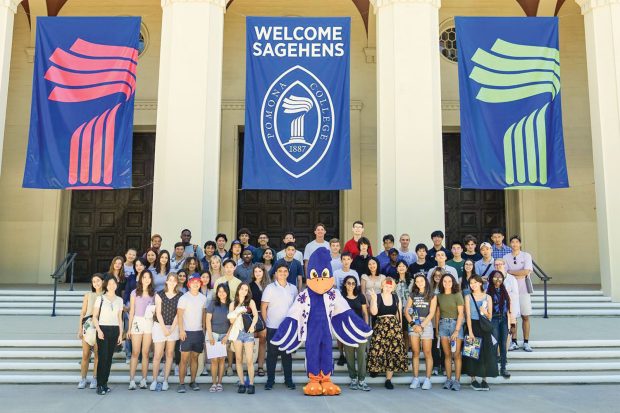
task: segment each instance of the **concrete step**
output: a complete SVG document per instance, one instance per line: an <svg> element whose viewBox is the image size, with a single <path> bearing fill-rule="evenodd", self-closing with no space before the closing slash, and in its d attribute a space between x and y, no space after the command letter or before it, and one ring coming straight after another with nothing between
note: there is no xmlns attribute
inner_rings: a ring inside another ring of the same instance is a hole
<svg viewBox="0 0 620 413"><path fill-rule="evenodd" d="M548 309L570 309L572 308L577 309L620 309L620 303L604 302L548 302ZM533 308L544 308L544 302L535 302L531 304Z"/></svg>
<svg viewBox="0 0 620 413"><path fill-rule="evenodd" d="M511 360L508 365L509 372L555 372L562 373L578 371L587 371L591 372L600 371L615 371L620 375L620 360L613 362L519 362ZM43 362L39 361L34 362L12 361L0 361L0 372L55 372L73 372L78 375L80 370L80 365L79 361L47 361ZM128 374L129 370L129 365L121 362L112 364L112 371L117 372L124 372ZM296 360L293 364L293 372L301 372L305 371L305 362ZM334 365L334 372L345 374L347 370L346 366L342 366ZM422 372L425 368L425 364L422 359L420 366ZM149 364L149 371L152 371L152 364ZM92 370L93 366L91 362L89 370Z"/></svg>
<svg viewBox="0 0 620 413"><path fill-rule="evenodd" d="M500 377L486 379L491 384L577 384L611 384L620 383L620 374L553 374L541 374L521 375L515 374L507 380ZM77 374L17 374L9 373L0 375L0 384L68 384L75 385L79 379ZM126 392L124 386L129 382L126 374L115 374L110 375L109 384L120 384L120 387L114 388L114 392ZM404 373L393 376L392 382L396 385L409 385L411 381L411 373ZM343 386L343 391L349 391L346 387L350 379L345 375L335 375L332 379L334 383ZM210 376L199 376L196 381L200 384L203 392L207 391L212 382ZM307 379L306 374L294 374L293 381L299 385L297 391L300 392ZM382 387L386 378L382 377L371 378L367 377L366 382L373 387ZM238 380L236 376L225 376L222 383L232 386L225 391L233 391ZM436 389L446 381L444 376L435 376L430 379ZM256 377L255 382L258 387L257 391L263 391L262 386L266 381L266 377ZM278 372L276 380L278 387L283 381L282 374ZM177 376L172 376L168 379L170 384L177 384L178 380ZM461 382L464 386L469 385L469 378L462 378ZM176 388L172 388L168 391L174 392Z"/></svg>
<svg viewBox="0 0 620 413"><path fill-rule="evenodd" d="M601 290L548 290L547 295L550 296L605 296ZM535 285L535 290L532 296L544 296L544 293L542 285Z"/></svg>
<svg viewBox="0 0 620 413"><path fill-rule="evenodd" d="M588 316L597 316L612 317L616 317L620 316L620 309L548 309L548 316L550 317L563 316L561 317ZM532 314L534 316L543 316L545 310L541 309L533 309Z"/></svg>

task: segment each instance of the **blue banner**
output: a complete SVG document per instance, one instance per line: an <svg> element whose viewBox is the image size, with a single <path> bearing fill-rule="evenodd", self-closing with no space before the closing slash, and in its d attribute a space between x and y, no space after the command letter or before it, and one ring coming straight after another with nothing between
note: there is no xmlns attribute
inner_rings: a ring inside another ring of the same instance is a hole
<svg viewBox="0 0 620 413"><path fill-rule="evenodd" d="M62 189L97 189L130 188L132 183L132 157L133 117L140 24L140 17L37 17L37 27L29 139L23 185L27 188Z"/></svg>
<svg viewBox="0 0 620 413"><path fill-rule="evenodd" d="M243 189L314 190L338 190L351 188L350 158L350 92L349 88L350 68L349 46L350 42L350 18L247 17L246 24L247 47L246 70L246 97Z"/></svg>
<svg viewBox="0 0 620 413"><path fill-rule="evenodd" d="M455 21L458 43L458 65L461 124L461 188L488 189L521 188L568 188L568 178L564 148L561 101L560 64L557 17L457 17Z"/></svg>

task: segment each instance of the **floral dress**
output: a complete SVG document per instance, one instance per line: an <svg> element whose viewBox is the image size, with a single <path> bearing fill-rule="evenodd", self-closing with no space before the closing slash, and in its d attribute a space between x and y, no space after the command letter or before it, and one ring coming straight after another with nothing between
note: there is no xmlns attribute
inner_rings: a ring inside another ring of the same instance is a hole
<svg viewBox="0 0 620 413"><path fill-rule="evenodd" d="M368 372L377 373L389 371L394 372L404 372L408 370L408 364L406 351L404 346L403 333L398 316L398 296L392 293L392 304L389 306L384 305L381 293L377 295L377 302L378 312L376 316L377 319L371 340L368 358Z"/></svg>

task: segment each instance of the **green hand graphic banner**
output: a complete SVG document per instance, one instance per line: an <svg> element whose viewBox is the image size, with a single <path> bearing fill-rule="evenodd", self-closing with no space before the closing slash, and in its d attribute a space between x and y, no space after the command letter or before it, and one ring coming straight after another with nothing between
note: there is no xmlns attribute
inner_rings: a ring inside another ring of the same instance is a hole
<svg viewBox="0 0 620 413"><path fill-rule="evenodd" d="M557 18L536 18L456 17L461 118L461 151L462 167L461 184L462 188L486 189L563 188L569 185L565 158L562 126L560 61Z"/></svg>

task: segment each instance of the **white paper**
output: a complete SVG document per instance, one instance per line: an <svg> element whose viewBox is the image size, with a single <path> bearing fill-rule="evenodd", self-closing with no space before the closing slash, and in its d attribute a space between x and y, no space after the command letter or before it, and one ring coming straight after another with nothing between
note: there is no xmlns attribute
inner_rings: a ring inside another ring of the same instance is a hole
<svg viewBox="0 0 620 413"><path fill-rule="evenodd" d="M226 346L219 341L216 341L213 347L207 339L206 344L206 348L208 359L212 359L221 357L225 357L227 354Z"/></svg>

